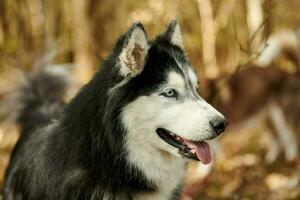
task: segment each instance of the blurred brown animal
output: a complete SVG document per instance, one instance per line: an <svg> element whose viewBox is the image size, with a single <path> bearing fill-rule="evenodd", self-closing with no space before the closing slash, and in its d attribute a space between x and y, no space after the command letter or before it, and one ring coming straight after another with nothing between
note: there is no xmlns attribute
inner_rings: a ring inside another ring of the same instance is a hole
<svg viewBox="0 0 300 200"><path fill-rule="evenodd" d="M232 127L240 126L245 127L247 124L252 125L254 121L268 120L277 138L273 143L266 156L266 161L271 162L275 161L279 154L282 147L286 160L291 161L298 157L298 145L295 133L299 129L300 109L300 73L298 72L291 74L284 70L273 65L263 68L253 65L248 65L243 67L238 71L230 76L228 80L218 79L204 81L203 94L209 102L210 102L228 117Z"/></svg>
<svg viewBox="0 0 300 200"><path fill-rule="evenodd" d="M276 140L274 140L266 155L266 161L270 163L276 160L282 148L287 161L291 161L298 157L298 145L295 132L300 131L300 51L300 28L297 30L283 30L272 34L267 40L267 44L257 59L251 64L239 66L237 71L225 78L219 78L212 80L204 81L203 89L203 93L207 100L213 104L228 117L232 127L244 127L248 125L253 125L255 121L267 120L275 134ZM295 73L290 73L278 66L274 65L273 61L282 54L295 64Z"/></svg>

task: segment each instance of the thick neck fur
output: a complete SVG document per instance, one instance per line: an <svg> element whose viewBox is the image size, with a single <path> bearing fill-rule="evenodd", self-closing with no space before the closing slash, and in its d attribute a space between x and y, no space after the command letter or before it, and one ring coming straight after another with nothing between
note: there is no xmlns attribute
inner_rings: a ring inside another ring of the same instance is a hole
<svg viewBox="0 0 300 200"><path fill-rule="evenodd" d="M62 125L65 130L61 137L68 137L68 140L61 140L58 137L56 142L65 141L66 144L59 146L69 145L70 152L62 151L65 155L66 162L64 164L68 163L67 160L71 161L73 166L79 164L81 168L87 171L88 175L95 179L95 184L105 188L115 194L121 194L128 191L131 195L137 194L136 199L148 199L147 194L157 191L161 185L163 179L167 180L166 186L172 186L172 191L177 186L178 180L175 181L175 185L167 181L173 181L168 179L171 174L165 173L174 169L170 166L170 160L166 160L165 165L161 155L151 154L150 156L148 149L135 149L141 159L147 157L149 160L137 160L133 162L128 162L128 153L137 143L126 149L124 139L125 135L125 131L120 120L120 114L122 106L128 101L127 96L121 93L114 95L121 95L122 97L115 97L111 98L108 94L108 90L114 82L113 78L104 74L112 74L111 69L104 65L102 71L98 72L90 83L88 83L70 103L67 107ZM109 108L107 105L109 99L110 102ZM116 103L116 99L122 99ZM154 164L152 158L156 158ZM71 156L76 154L76 158ZM178 167L178 163L174 166L174 167ZM183 169L182 163L180 168ZM178 175L182 176L182 172ZM142 166L144 164L148 167Z"/></svg>
<svg viewBox="0 0 300 200"><path fill-rule="evenodd" d="M113 73L110 66L104 65L102 71L98 72L90 83L88 83L70 103L66 108L64 120L62 125L67 131L63 132L68 139L67 143L59 146L71 145L70 152L65 152L66 159L81 165L80 167L87 171L96 180L97 184L116 194L121 193L125 191L135 195L134 199L149 199L147 198L165 199L169 198L172 192L180 182L184 174L184 163L182 159L171 156L158 151L148 146L141 148L140 140L125 145L125 129L122 125L121 120L121 109L126 103L130 101L130 97L121 91L113 95L121 95L112 97L107 93L114 83L115 80L113 76L104 76ZM71 157L76 154L76 158ZM149 193L157 196L148 195ZM107 105L109 100L109 107Z"/></svg>
<svg viewBox="0 0 300 200"><path fill-rule="evenodd" d="M108 187L107 189L115 193L122 192L122 190L142 192L145 191L154 191L155 185L145 179L143 173L135 167L129 164L126 159L127 153L124 146L124 131L119 118L121 102L118 106L112 102L109 109L106 105L109 97L107 93L108 89L113 82L112 78L103 74L111 74L109 67L104 67L101 72L97 73L91 82L86 85L80 92L70 103L66 109L63 127L68 130L63 132L67 134L68 140L67 145L74 146L69 155L77 155L77 162L85 166L79 166L85 169L97 180L98 184L104 184L100 187ZM110 115L106 116L108 111Z"/></svg>

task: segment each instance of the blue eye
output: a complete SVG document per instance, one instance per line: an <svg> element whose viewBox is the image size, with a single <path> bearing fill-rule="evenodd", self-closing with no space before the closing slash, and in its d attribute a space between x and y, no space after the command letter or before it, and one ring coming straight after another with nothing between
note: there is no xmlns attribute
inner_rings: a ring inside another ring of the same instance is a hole
<svg viewBox="0 0 300 200"><path fill-rule="evenodd" d="M178 95L177 91L174 89L168 89L161 94L162 95L165 97L171 97L169 98L173 97L177 97Z"/></svg>

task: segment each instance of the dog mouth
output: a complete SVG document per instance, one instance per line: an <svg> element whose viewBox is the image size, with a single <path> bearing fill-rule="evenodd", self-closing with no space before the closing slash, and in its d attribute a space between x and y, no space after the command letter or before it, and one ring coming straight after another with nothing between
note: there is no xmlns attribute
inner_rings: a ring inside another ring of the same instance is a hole
<svg viewBox="0 0 300 200"><path fill-rule="evenodd" d="M167 143L172 146L178 149L178 153L184 157L190 159L197 160L195 161L200 161L204 164L209 164L212 160L212 154L209 145L204 141L191 141L183 138L170 131L163 128L158 128L156 131L159 137Z"/></svg>

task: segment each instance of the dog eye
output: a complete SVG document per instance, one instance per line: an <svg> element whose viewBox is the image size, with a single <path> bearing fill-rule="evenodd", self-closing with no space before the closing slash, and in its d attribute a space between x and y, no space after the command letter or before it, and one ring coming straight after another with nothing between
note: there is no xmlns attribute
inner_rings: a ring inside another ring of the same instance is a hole
<svg viewBox="0 0 300 200"><path fill-rule="evenodd" d="M168 89L161 94L162 95L166 97L177 97L178 95L177 91L174 89Z"/></svg>

